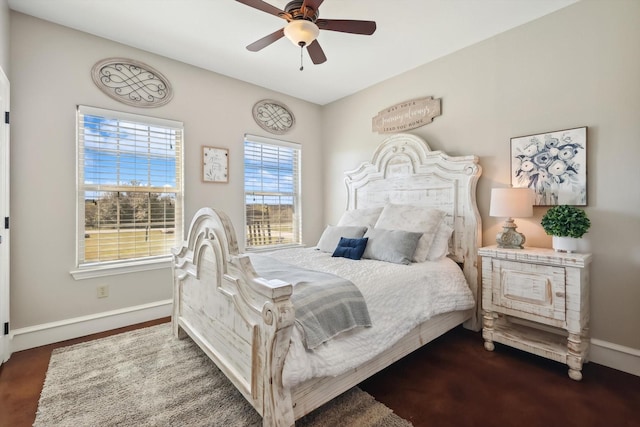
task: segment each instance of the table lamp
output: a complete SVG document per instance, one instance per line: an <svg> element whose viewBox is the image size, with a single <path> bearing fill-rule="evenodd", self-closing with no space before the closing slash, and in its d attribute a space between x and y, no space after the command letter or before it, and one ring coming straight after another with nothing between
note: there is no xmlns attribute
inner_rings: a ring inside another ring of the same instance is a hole
<svg viewBox="0 0 640 427"><path fill-rule="evenodd" d="M490 216L495 217L506 217L503 227L503 231L497 234L496 239L499 248L516 249L522 249L526 239L522 233L516 231L517 227L512 217L522 218L533 216L533 193L531 189L527 188L510 188L494 188L491 193L490 208Z"/></svg>

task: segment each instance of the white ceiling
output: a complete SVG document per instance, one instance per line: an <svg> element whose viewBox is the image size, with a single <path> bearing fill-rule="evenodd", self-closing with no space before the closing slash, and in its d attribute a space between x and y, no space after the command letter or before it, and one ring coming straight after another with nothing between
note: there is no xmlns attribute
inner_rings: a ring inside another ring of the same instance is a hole
<svg viewBox="0 0 640 427"><path fill-rule="evenodd" d="M287 21L232 0L8 0L11 9L245 81L321 105L334 101L418 66L570 5L577 0L326 0L320 7L320 17L327 19L355 19L376 21L378 30L370 37L322 30L318 39L328 59L324 64L314 65L305 51L304 56L304 70L300 71L300 49L284 38L256 53L246 50L246 45L283 27ZM283 9L289 0L267 0L271 5Z"/></svg>

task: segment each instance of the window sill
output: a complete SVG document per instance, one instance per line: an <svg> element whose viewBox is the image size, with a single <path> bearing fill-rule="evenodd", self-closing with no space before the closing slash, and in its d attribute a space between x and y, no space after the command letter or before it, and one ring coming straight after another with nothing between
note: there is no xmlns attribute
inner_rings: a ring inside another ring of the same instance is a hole
<svg viewBox="0 0 640 427"><path fill-rule="evenodd" d="M141 260L89 266L81 267L70 272L75 280L81 280L116 275L132 273L143 271L171 268L172 264L172 256L164 257L146 260Z"/></svg>

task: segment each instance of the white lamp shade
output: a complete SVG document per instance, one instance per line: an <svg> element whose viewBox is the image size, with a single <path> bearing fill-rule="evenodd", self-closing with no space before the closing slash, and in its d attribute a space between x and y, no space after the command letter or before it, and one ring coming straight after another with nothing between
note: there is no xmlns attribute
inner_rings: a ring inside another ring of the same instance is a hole
<svg viewBox="0 0 640 427"><path fill-rule="evenodd" d="M292 20L285 26L284 31L285 36L297 46L304 45L302 46L308 45L314 41L319 35L319 28L312 22L300 19L298 20Z"/></svg>
<svg viewBox="0 0 640 427"><path fill-rule="evenodd" d="M533 193L531 189L527 188L494 188L491 193L490 210L490 216L495 217L523 218L533 216Z"/></svg>

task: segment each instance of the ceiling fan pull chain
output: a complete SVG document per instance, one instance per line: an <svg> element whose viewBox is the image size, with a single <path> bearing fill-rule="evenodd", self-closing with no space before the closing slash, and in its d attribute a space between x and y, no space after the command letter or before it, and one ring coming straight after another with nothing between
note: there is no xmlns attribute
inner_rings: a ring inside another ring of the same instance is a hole
<svg viewBox="0 0 640 427"><path fill-rule="evenodd" d="M303 55L304 45L302 42L300 45L300 61L301 65L299 70L302 71L303 71Z"/></svg>

